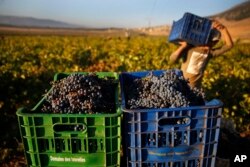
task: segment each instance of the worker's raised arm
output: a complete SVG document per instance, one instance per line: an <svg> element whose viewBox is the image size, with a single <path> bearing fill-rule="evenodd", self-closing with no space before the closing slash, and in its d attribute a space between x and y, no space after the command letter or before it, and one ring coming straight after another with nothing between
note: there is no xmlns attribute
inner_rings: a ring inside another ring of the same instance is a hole
<svg viewBox="0 0 250 167"><path fill-rule="evenodd" d="M225 26L216 20L213 20L212 25L213 28L218 30L221 34L222 36L222 40L224 44L222 47L222 48L215 50L213 55L216 56L220 55L226 52L232 48L233 46L233 42L230 34Z"/></svg>
<svg viewBox="0 0 250 167"><path fill-rule="evenodd" d="M180 44L180 45L177 50L176 50L170 55L170 59L169 59L171 64L176 62L180 57L183 52L188 46L187 42L183 41L182 41L178 43Z"/></svg>

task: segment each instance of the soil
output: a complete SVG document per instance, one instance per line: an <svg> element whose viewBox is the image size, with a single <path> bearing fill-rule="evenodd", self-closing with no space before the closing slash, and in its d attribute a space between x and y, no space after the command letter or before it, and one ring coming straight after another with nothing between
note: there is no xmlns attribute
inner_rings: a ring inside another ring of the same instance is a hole
<svg viewBox="0 0 250 167"><path fill-rule="evenodd" d="M236 156L237 155L241 156L242 155L250 155L250 135L249 131L242 133L233 132L228 129L221 129L218 146L217 153L218 161L226 161L229 162L225 164L231 163L230 164L230 167L249 167L250 161L249 159L245 160L245 162L243 163L238 162L234 162L234 160ZM224 167L224 166L218 166L217 164L217 167ZM227 167L226 165L225 166L226 167Z"/></svg>

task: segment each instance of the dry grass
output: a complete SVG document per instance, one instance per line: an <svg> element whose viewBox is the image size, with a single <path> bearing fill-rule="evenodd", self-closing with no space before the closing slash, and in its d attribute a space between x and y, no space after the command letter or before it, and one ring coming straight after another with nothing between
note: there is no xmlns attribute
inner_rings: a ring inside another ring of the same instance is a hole
<svg viewBox="0 0 250 167"><path fill-rule="evenodd" d="M114 35L119 35L123 34L124 35L126 30L122 29L80 29L54 28L42 28L24 27L16 27L4 26L0 26L0 35L72 35L79 36L84 35L82 36L91 35L101 35L105 36Z"/></svg>
<svg viewBox="0 0 250 167"><path fill-rule="evenodd" d="M124 29L78 29L56 28L38 28L20 27L16 27L0 26L0 35L9 34L20 35L18 34L24 35L28 34L29 35L81 35L108 36L126 36L128 31L130 35L134 34L139 35L155 35L168 36L170 31L171 26L159 26L151 28L132 29L128 30ZM233 39L235 40L250 41L250 18L245 19L238 21L228 21L224 19L216 18L219 21L227 27Z"/></svg>

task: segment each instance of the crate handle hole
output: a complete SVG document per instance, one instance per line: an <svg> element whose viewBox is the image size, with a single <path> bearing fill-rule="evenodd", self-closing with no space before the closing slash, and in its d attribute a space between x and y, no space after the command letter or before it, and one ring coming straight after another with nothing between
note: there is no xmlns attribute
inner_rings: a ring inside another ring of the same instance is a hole
<svg viewBox="0 0 250 167"><path fill-rule="evenodd" d="M191 121L190 117L188 117L184 116L186 117L181 117L169 118L167 117L159 119L159 123L158 121L159 126L187 126L189 125Z"/></svg>
<svg viewBox="0 0 250 167"><path fill-rule="evenodd" d="M86 125L81 123L82 124L75 123L77 124L55 124L53 127L55 133L60 133L64 132L68 133L66 132L71 133L82 133L86 132L87 128L87 126Z"/></svg>
<svg viewBox="0 0 250 167"><path fill-rule="evenodd" d="M204 20L200 19L196 19L194 22L194 29L199 30L202 25L202 21Z"/></svg>

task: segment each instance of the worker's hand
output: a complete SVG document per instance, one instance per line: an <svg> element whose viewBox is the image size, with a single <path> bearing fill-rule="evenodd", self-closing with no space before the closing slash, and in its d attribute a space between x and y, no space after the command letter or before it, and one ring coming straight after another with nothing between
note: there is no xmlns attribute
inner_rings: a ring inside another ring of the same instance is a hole
<svg viewBox="0 0 250 167"><path fill-rule="evenodd" d="M214 28L220 31L226 28L225 27L225 26L218 21L217 20L213 20L212 23L212 28Z"/></svg>
<svg viewBox="0 0 250 167"><path fill-rule="evenodd" d="M185 41L181 41L179 42L178 42L181 47L187 47L188 45L189 44Z"/></svg>

